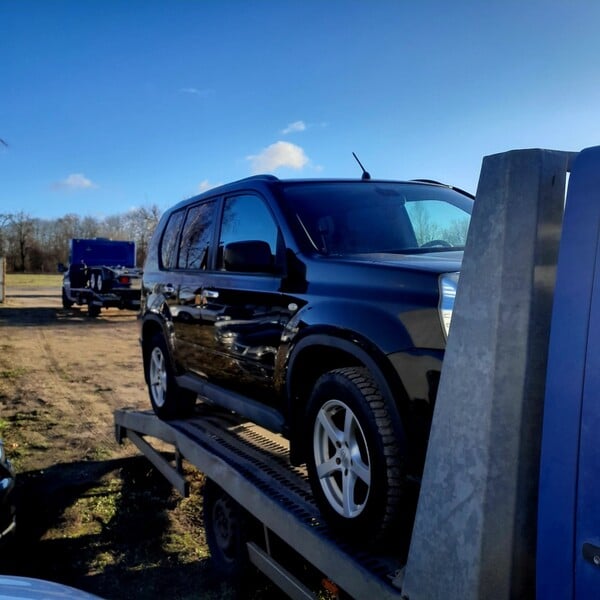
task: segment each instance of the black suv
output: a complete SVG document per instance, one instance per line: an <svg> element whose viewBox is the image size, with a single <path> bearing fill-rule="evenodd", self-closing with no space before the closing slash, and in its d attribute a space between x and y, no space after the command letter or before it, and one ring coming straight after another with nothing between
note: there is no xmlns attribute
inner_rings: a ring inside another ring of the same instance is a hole
<svg viewBox="0 0 600 600"><path fill-rule="evenodd" d="M474 198L463 191L431 181L325 180L283 180L264 174L225 185L178 204L164 214L152 238L143 274L141 312L141 338L145 375L154 412L162 419L182 418L192 413L197 396L236 412L290 439L290 459L295 464L306 462L316 500L330 524L381 539L407 508L403 501L410 483L420 479L461 261Z"/></svg>

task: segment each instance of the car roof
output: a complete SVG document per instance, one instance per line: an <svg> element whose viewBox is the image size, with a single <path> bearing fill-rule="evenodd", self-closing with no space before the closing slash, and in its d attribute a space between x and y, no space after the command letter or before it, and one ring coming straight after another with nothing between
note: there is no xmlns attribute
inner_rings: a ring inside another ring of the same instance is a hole
<svg viewBox="0 0 600 600"><path fill-rule="evenodd" d="M451 189L474 200L474 195L459 188L430 179L397 180L381 179L331 178L297 178L281 179L271 174L258 174L217 186L197 195L183 200L171 207L168 212L172 212L198 201L220 195L228 192L241 190L251 187L257 188L268 187L279 184L290 185L315 184L352 183L363 185L392 183L442 187L447 189Z"/></svg>

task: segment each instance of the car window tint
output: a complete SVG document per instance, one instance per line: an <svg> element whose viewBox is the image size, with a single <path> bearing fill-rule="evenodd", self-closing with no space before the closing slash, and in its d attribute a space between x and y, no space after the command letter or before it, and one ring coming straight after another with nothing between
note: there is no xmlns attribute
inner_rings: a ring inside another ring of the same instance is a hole
<svg viewBox="0 0 600 600"><path fill-rule="evenodd" d="M288 209L294 212L299 222L314 248L325 255L341 255L361 253L400 252L425 252L441 248L464 247L473 200L464 195L442 186L431 186L417 183L377 182L361 181L357 182L314 182L306 183L290 182L283 185L284 199Z"/></svg>
<svg viewBox="0 0 600 600"><path fill-rule="evenodd" d="M177 248L178 236L184 216L184 211L177 211L170 216L162 238L160 252L161 263L164 268L171 269L175 267L177 259Z"/></svg>
<svg viewBox="0 0 600 600"><path fill-rule="evenodd" d="M243 195L225 199L219 244L219 259L218 269L224 269L222 251L225 246L233 242L250 241L263 241L269 245L272 255L276 254L278 230L277 226L268 208L262 199L253 195Z"/></svg>
<svg viewBox="0 0 600 600"><path fill-rule="evenodd" d="M187 215L184 226L181 241L178 264L179 268L188 269L206 269L208 265L209 254L209 250L213 227L215 202L213 201L208 201L190 208Z"/></svg>

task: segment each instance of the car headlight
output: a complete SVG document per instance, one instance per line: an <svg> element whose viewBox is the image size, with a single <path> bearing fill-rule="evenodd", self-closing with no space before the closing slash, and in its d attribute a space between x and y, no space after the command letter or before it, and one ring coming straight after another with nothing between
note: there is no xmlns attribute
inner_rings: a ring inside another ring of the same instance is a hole
<svg viewBox="0 0 600 600"><path fill-rule="evenodd" d="M453 273L447 273L440 276L439 281L440 300L439 303L439 313L443 331L447 339L451 323L453 310L459 278L459 272L455 272Z"/></svg>

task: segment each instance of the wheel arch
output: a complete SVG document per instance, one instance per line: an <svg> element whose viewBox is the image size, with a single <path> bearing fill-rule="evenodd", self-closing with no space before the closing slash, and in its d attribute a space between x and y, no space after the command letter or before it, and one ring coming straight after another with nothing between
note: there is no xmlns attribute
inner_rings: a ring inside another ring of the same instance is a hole
<svg viewBox="0 0 600 600"><path fill-rule="evenodd" d="M290 457L293 464L299 464L305 461L306 443L305 416L310 395L318 378L325 373L337 368L352 366L362 366L367 368L377 384L382 395L386 400L401 446L406 446L406 438L402 416L407 402L407 395L401 382L385 355L379 352L364 340L360 345L355 341L327 333L319 333L306 336L295 345L288 363L286 384L287 410L289 427Z"/></svg>

